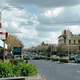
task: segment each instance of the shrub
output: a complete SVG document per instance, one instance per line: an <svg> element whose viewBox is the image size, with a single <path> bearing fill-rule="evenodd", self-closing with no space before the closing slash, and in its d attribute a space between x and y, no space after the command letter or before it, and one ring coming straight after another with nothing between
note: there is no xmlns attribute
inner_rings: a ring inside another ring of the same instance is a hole
<svg viewBox="0 0 80 80"><path fill-rule="evenodd" d="M61 59L58 60L62 63L68 63L68 59L59 58Z"/></svg>
<svg viewBox="0 0 80 80"><path fill-rule="evenodd" d="M51 58L49 57L46 58L47 60L51 60Z"/></svg>
<svg viewBox="0 0 80 80"><path fill-rule="evenodd" d="M13 71L13 69L11 69L15 66L10 63L7 63L3 62L5 63L0 63L0 77L10 77L14 76Z"/></svg>
<svg viewBox="0 0 80 80"><path fill-rule="evenodd" d="M17 64L22 63L28 63L28 61L27 59L26 62L24 61L26 60L21 59L13 59L9 61L11 62L11 63L15 65L19 65Z"/></svg>
<svg viewBox="0 0 80 80"><path fill-rule="evenodd" d="M10 62L5 62L1 61L0 64L0 78L5 77L12 77L17 76L15 77L20 76L30 76L37 75L37 71L36 67L32 64L27 64L23 62L19 63L16 63L16 65Z"/></svg>
<svg viewBox="0 0 80 80"><path fill-rule="evenodd" d="M32 76L37 74L37 70L35 66L33 64L29 64L22 63L18 64L17 66L15 66L14 70L14 74L16 74L16 76Z"/></svg>
<svg viewBox="0 0 80 80"><path fill-rule="evenodd" d="M21 72L21 76L31 76L36 75L37 71L36 67L34 65L30 64L21 64L20 67Z"/></svg>
<svg viewBox="0 0 80 80"><path fill-rule="evenodd" d="M59 59L57 58L51 58L52 61L59 61Z"/></svg>

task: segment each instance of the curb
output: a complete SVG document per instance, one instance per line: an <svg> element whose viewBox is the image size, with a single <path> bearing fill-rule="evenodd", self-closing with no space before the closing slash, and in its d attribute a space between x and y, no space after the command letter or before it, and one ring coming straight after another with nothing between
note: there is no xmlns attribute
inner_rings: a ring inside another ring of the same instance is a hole
<svg viewBox="0 0 80 80"><path fill-rule="evenodd" d="M42 75L36 75L38 76L35 76L31 77L33 76L25 77L12 77L4 78L0 78L0 80L47 80L44 78L40 76Z"/></svg>

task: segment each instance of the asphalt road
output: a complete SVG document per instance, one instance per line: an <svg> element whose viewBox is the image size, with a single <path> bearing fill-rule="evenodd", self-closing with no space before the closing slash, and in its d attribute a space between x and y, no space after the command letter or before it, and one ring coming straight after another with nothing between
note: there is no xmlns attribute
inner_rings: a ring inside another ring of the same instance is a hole
<svg viewBox="0 0 80 80"><path fill-rule="evenodd" d="M51 61L39 60L34 60L30 61L30 62L36 65L39 70L39 72L42 76L46 78L46 80L80 80L80 64L61 64L55 63Z"/></svg>

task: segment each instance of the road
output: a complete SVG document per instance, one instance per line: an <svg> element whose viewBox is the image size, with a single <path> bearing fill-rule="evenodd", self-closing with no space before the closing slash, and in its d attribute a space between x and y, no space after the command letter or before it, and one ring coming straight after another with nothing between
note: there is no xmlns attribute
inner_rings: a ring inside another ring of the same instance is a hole
<svg viewBox="0 0 80 80"><path fill-rule="evenodd" d="M80 64L61 64L55 63L51 61L41 60L34 60L30 61L30 62L36 65L39 70L39 72L42 76L46 78L46 80L80 80Z"/></svg>

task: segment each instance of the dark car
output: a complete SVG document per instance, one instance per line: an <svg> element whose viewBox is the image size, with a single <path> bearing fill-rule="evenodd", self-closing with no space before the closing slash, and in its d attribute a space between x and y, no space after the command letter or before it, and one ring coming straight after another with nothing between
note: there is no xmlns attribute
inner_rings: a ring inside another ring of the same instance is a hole
<svg viewBox="0 0 80 80"><path fill-rule="evenodd" d="M69 60L75 60L75 56L69 56Z"/></svg>
<svg viewBox="0 0 80 80"><path fill-rule="evenodd" d="M23 59L26 60L30 60L30 57L28 56L23 56Z"/></svg>
<svg viewBox="0 0 80 80"><path fill-rule="evenodd" d="M80 63L80 55L76 55L78 56L75 56L74 61L75 59L75 63Z"/></svg>

